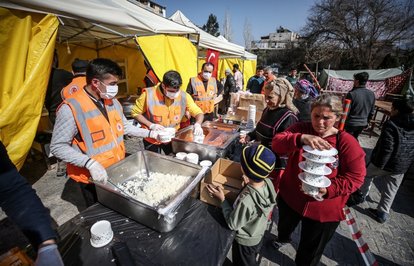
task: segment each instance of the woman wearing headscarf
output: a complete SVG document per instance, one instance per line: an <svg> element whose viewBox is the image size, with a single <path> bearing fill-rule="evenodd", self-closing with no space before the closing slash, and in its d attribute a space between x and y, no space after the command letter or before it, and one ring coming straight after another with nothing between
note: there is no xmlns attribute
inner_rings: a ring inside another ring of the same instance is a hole
<svg viewBox="0 0 414 266"><path fill-rule="evenodd" d="M307 122L311 121L311 105L312 101L318 97L319 93L315 87L307 80L305 79L304 79L297 81L294 87L295 91L294 96L293 103L299 111L298 116L299 121L303 122Z"/></svg>
<svg viewBox="0 0 414 266"><path fill-rule="evenodd" d="M289 81L283 78L276 78L265 85L264 89L264 93L267 106L263 111L263 113L254 131L246 135L246 137L241 137L240 142L242 143L246 143L252 140L260 141L265 147L271 147L272 140L275 134L283 131L298 121L296 114L298 113L298 109L294 105L292 101L293 100L294 90ZM280 178L286 165L286 159L276 154L276 163L274 172L271 175L276 192L277 191Z"/></svg>

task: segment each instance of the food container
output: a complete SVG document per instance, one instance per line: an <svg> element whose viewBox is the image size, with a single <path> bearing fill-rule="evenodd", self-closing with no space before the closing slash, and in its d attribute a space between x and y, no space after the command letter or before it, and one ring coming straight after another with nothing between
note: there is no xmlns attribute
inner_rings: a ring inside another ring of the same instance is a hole
<svg viewBox="0 0 414 266"><path fill-rule="evenodd" d="M189 200L192 190L199 184L200 180L204 177L206 170L197 165L193 164L167 156L148 151L138 151L138 152L111 166L106 169L109 177L109 182L105 184L95 181L98 200L102 204L126 216L159 232L169 232L175 227L182 218L189 206ZM177 174L190 176L192 177L188 185L168 200L159 204L158 206L152 207L136 200L124 193L116 185L129 180L146 169L146 164L149 172L157 172L165 174Z"/></svg>
<svg viewBox="0 0 414 266"><path fill-rule="evenodd" d="M202 124L203 133L205 136L203 143L198 143L194 142L193 137L193 125L180 130L172 140L172 149L174 153L182 152L191 153L198 153L200 161L205 160L209 160L215 162L219 158L225 157L228 153L230 148L237 140L239 133L236 131L227 131L214 128L204 127Z"/></svg>
<svg viewBox="0 0 414 266"><path fill-rule="evenodd" d="M236 132L239 130L240 126L236 124L229 124L212 121L205 121L204 123L203 121L202 127L207 128L211 128L220 130L225 131L232 132Z"/></svg>

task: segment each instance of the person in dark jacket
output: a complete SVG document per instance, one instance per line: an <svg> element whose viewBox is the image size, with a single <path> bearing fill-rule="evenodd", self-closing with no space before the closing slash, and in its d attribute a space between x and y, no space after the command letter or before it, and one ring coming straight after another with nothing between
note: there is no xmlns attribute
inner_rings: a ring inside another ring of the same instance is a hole
<svg viewBox="0 0 414 266"><path fill-rule="evenodd" d="M49 113L49 119L52 125L54 125L56 117L56 111L58 107L62 102L61 92L63 88L67 86L71 82L73 78L73 74L71 72L58 68L59 63L58 62L58 56L55 50L52 66L52 70L49 79L46 95L45 102L45 106Z"/></svg>
<svg viewBox="0 0 414 266"><path fill-rule="evenodd" d="M22 231L29 240L37 252L37 256L36 265L63 265L62 260L57 248L56 241L57 236L51 226L51 218L46 209L35 192L35 191L19 173L7 154L7 150L0 140L0 207L7 215Z"/></svg>
<svg viewBox="0 0 414 266"><path fill-rule="evenodd" d="M256 74L253 76L249 78L248 82L246 87L249 92L254 93L260 94L262 92L265 79L263 75L264 71L264 70L263 66L258 66L256 69Z"/></svg>
<svg viewBox="0 0 414 266"><path fill-rule="evenodd" d="M316 88L306 79L303 79L296 82L294 86L295 92L294 96L293 103L299 111L298 118L300 122L311 122L311 104L314 99L318 97L319 94Z"/></svg>
<svg viewBox="0 0 414 266"><path fill-rule="evenodd" d="M373 151L370 163L367 169L367 176L361 190L364 199L368 194L374 177L383 177L384 185L381 192L381 199L376 209L369 208L368 210L378 222L383 223L389 218L389 213L394 199L405 174L408 170L410 166L414 161L414 104L413 100L403 99L399 99L393 101L391 113L391 118L384 125L381 134Z"/></svg>
<svg viewBox="0 0 414 266"><path fill-rule="evenodd" d="M368 126L369 122L374 115L375 99L375 94L370 90L366 88L366 84L369 78L369 74L366 72L363 72L354 74L354 88L346 95L346 99L351 99L351 105L345 125L345 131L351 134L357 139L360 133Z"/></svg>
<svg viewBox="0 0 414 266"><path fill-rule="evenodd" d="M231 95L229 94L237 92L236 85L234 78L230 69L226 69L225 72L226 78L223 89L223 97L222 104L220 104L221 113L225 114L227 110L230 105Z"/></svg>

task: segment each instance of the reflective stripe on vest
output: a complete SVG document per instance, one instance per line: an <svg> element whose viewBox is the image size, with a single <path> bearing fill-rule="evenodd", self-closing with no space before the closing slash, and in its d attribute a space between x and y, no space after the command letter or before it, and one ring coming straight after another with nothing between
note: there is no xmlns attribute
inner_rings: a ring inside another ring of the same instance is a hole
<svg viewBox="0 0 414 266"><path fill-rule="evenodd" d="M76 138L72 141L72 146L76 149L94 159L106 168L107 167L121 160L125 157L125 148L123 140L124 131L122 117L123 113L121 104L116 99L110 100L105 100L105 106L108 117L108 121L89 97L85 91L82 89L64 101L71 109L80 135L80 139ZM67 171L70 177L79 182L88 183L88 179L90 174L87 169L68 164Z"/></svg>
<svg viewBox="0 0 414 266"><path fill-rule="evenodd" d="M192 96L195 102L200 108L203 112L204 113L210 113L214 111L214 97L216 96L217 92L217 83L215 78L210 78L207 84L207 90L206 90L202 81L200 77L198 76L190 79L192 88L193 89L192 94Z"/></svg>

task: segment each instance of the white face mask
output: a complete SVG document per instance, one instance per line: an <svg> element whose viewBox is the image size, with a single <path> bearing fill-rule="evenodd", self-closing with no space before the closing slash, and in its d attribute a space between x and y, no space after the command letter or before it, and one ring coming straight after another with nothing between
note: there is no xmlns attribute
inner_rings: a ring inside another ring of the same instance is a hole
<svg viewBox="0 0 414 266"><path fill-rule="evenodd" d="M207 72L203 72L202 75L205 80L207 80L211 78L212 74L212 73Z"/></svg>
<svg viewBox="0 0 414 266"><path fill-rule="evenodd" d="M179 91L175 93L167 91L165 91L165 94L168 98L173 99L177 98L179 94Z"/></svg>
<svg viewBox="0 0 414 266"><path fill-rule="evenodd" d="M106 93L103 93L98 87L98 89L100 93L100 97L103 99L111 99L115 97L117 95L118 91L118 85L107 85L101 81L100 81L106 88Z"/></svg>

